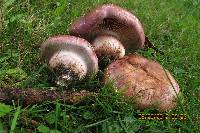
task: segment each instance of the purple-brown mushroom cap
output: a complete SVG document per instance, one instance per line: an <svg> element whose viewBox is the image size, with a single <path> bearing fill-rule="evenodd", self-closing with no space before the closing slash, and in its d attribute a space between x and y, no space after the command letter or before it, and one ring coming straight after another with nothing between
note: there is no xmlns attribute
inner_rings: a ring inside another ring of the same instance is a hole
<svg viewBox="0 0 200 133"><path fill-rule="evenodd" d="M106 68L105 75L105 81L107 82L111 80L113 80L115 84L115 86L122 90L125 97L133 97L138 108L140 109L144 109L153 107L162 112L162 111L166 111L172 109L176 104L176 97L180 90L179 86L176 81L171 74L158 63L154 61L135 54L136 55L131 55L125 56L122 58L112 63ZM119 91L118 88L117 91Z"/></svg>
<svg viewBox="0 0 200 133"><path fill-rule="evenodd" d="M69 33L72 35L82 37L91 42L98 36L105 35L113 36L119 40L124 46L127 52L135 51L135 50L144 46L145 38L143 28L138 18L128 11L127 10L115 5L111 4L107 4L105 5L99 6L85 15L74 22L69 29Z"/></svg>

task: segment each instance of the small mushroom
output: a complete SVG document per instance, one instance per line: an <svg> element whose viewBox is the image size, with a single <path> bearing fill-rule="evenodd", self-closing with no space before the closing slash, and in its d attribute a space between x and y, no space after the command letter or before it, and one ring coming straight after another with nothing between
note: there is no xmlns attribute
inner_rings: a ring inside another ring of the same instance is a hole
<svg viewBox="0 0 200 133"><path fill-rule="evenodd" d="M122 58L112 63L106 68L105 75L105 82L112 80L114 81L114 84L116 88L116 91L122 90L122 94L126 97L131 97L136 101L134 101L139 109L144 109L148 108L153 107L162 112L162 111L166 111L172 109L176 104L175 99L180 90L178 85L176 81L169 72L169 71L165 69L158 63L152 60L144 58L144 57L135 54L133 55L129 55Z"/></svg>
<svg viewBox="0 0 200 133"><path fill-rule="evenodd" d="M93 51L89 42L84 39L78 37L66 35L64 36L59 36L51 37L44 42L41 46L41 59L47 63L52 71L56 74L57 77L56 84L63 86L69 85L72 81L76 81L83 79L86 75L95 74L98 70L98 60L95 53Z"/></svg>
<svg viewBox="0 0 200 133"><path fill-rule="evenodd" d="M128 11L122 8L112 4L107 4L105 5L99 6L74 22L71 26L69 30L70 35L78 36L84 38L90 42L91 42L98 57L104 56L105 55L109 57L113 57L115 59L123 57L125 54L125 48L127 53L135 51L135 50L144 46L145 38L144 32L141 24L137 17Z"/></svg>

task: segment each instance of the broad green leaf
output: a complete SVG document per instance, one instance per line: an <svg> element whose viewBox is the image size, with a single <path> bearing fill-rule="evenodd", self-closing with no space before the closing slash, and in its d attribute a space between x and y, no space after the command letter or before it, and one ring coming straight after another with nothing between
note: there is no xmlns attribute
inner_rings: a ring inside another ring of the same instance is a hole
<svg viewBox="0 0 200 133"><path fill-rule="evenodd" d="M40 133L49 133L50 131L49 127L48 127L44 125L41 125L37 128Z"/></svg>
<svg viewBox="0 0 200 133"><path fill-rule="evenodd" d="M7 70L6 74L9 76L10 76L16 80L20 80L24 79L27 75L22 69L18 68L15 68Z"/></svg>
<svg viewBox="0 0 200 133"><path fill-rule="evenodd" d="M0 117L1 117L5 115L11 111L12 109L12 107L8 105L6 105L2 103L0 103Z"/></svg>

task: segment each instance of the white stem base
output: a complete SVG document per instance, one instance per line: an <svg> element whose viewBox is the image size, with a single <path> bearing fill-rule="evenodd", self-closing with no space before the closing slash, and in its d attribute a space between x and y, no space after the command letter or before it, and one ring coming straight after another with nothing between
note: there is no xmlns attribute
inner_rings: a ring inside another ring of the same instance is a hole
<svg viewBox="0 0 200 133"><path fill-rule="evenodd" d="M77 80L77 79L74 79L73 75L74 73L79 80L83 78L84 78L87 73L87 68L86 64L82 58L77 54L72 51L72 52L67 51L63 50L61 50L54 54L50 60L49 61L49 65L52 70L53 70L61 66L64 70L60 70L62 71L57 73L59 73L59 75L56 82L60 85L64 85L66 81L66 83L70 81ZM65 73L62 73L63 72Z"/></svg>
<svg viewBox="0 0 200 133"><path fill-rule="evenodd" d="M111 56L116 58L114 59L121 58L125 55L125 51L124 47L119 40L118 41L115 37L111 36L98 36L92 43L95 51L98 57L99 56L105 55L109 57Z"/></svg>

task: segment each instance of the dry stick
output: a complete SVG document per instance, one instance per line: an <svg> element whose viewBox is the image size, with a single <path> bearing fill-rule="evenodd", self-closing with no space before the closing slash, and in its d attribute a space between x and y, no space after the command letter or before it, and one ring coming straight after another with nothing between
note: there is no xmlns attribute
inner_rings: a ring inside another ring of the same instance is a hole
<svg viewBox="0 0 200 133"><path fill-rule="evenodd" d="M0 88L0 102L12 103L13 101L16 102L21 101L23 105L31 105L44 102L45 101L54 101L59 100L71 103L77 103L82 101L85 97L90 96L96 96L99 94L97 93L91 92L84 90L77 92L71 91L67 91L49 90L36 89L28 88L24 89L16 88Z"/></svg>
<svg viewBox="0 0 200 133"><path fill-rule="evenodd" d="M44 102L45 101L54 101L59 100L63 102L72 103L78 103L88 96L97 96L98 94L98 93L86 91L87 90L82 90L77 92L64 90L66 91L52 90L37 89L29 88L23 89L19 88L0 88L0 102L13 103L13 99L16 104L19 101L21 101L23 106L31 105ZM25 116L20 118L20 121L22 121L22 124L25 124L25 126L30 125L34 127L38 126L39 124L40 123Z"/></svg>

